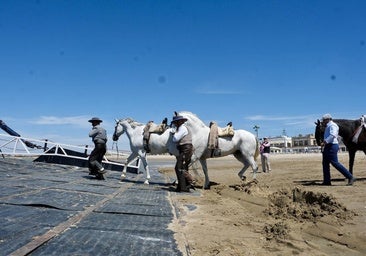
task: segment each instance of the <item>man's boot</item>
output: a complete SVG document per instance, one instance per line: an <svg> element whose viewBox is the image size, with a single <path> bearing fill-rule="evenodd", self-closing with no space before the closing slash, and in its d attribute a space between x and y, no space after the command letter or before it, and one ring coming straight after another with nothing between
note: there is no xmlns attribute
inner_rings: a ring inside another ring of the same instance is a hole
<svg viewBox="0 0 366 256"><path fill-rule="evenodd" d="M178 182L177 191L180 192L189 192L189 187L187 187L185 175L184 177L184 170L179 170L178 173Z"/></svg>
<svg viewBox="0 0 366 256"><path fill-rule="evenodd" d="M150 148L149 147L148 140L147 139L143 139L143 146L146 152L146 153L150 153Z"/></svg>
<svg viewBox="0 0 366 256"><path fill-rule="evenodd" d="M195 182L192 176L188 171L184 170L183 171L183 175L185 179L186 186L189 190L191 188L195 190L194 185Z"/></svg>

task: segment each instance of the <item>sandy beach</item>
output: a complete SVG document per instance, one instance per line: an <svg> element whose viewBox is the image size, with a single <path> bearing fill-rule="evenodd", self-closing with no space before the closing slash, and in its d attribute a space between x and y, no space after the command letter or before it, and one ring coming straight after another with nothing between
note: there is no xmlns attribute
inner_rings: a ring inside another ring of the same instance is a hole
<svg viewBox="0 0 366 256"><path fill-rule="evenodd" d="M332 181L332 186L319 186L322 181L321 154L315 154L271 155L272 170L269 174L259 171L256 182L252 178L252 170L246 171L247 181L243 183L236 174L241 167L239 162L232 157L216 158L208 161L211 190L204 190L200 187L203 183L202 172L199 168L195 174L198 181L197 188L201 193L171 193L173 204L179 209L178 219L170 226L176 233L176 238L180 248L186 255L321 255L366 255L366 188L365 184L366 176L366 157L359 152L356 156L354 173L357 180L353 186L347 186L347 181L333 168L331 169ZM159 170L174 179L175 174L172 167L164 167ZM338 156L343 165L348 166L348 154L343 153Z"/></svg>

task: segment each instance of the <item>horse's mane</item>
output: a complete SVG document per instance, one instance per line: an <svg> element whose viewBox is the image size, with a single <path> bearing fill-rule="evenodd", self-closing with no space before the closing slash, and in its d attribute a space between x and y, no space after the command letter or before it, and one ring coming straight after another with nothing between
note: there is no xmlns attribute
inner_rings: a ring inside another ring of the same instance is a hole
<svg viewBox="0 0 366 256"><path fill-rule="evenodd" d="M197 117L198 116L190 112L186 111L182 111L178 113L180 115L186 118L193 123L195 123L195 124L203 127L207 127L202 120L201 120Z"/></svg>
<svg viewBox="0 0 366 256"><path fill-rule="evenodd" d="M121 119L121 121L125 120L126 121L130 124L132 128L134 128L138 126L142 126L145 125L141 123L134 120L133 118L127 117L128 118Z"/></svg>

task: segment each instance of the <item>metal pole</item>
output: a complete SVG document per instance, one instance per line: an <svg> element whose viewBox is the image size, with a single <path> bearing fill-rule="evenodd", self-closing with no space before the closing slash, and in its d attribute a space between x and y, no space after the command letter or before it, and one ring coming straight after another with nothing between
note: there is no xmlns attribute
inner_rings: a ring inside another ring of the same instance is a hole
<svg viewBox="0 0 366 256"><path fill-rule="evenodd" d="M257 125L256 125L252 128L254 129L256 133L256 137L258 138L258 131L260 127Z"/></svg>
<svg viewBox="0 0 366 256"><path fill-rule="evenodd" d="M47 143L48 139L45 139L44 149L43 147L44 153L47 149Z"/></svg>
<svg viewBox="0 0 366 256"><path fill-rule="evenodd" d="M88 155L87 154L88 144L87 146L86 144L84 153L87 158Z"/></svg>

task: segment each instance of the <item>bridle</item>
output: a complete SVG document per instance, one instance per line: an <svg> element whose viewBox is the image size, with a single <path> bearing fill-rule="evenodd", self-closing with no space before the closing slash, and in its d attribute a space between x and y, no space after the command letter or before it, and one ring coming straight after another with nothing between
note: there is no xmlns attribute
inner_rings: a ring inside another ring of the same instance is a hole
<svg viewBox="0 0 366 256"><path fill-rule="evenodd" d="M116 122L115 128L112 139L113 140L112 149L112 151L115 145L116 147L117 155L119 155L118 144L118 142L119 136L116 135L117 129L118 126L120 121L119 120L117 121Z"/></svg>
<svg viewBox="0 0 366 256"><path fill-rule="evenodd" d="M119 136L116 135L117 131L117 128L119 124L119 120L115 122L117 123L116 124L114 129L113 138L112 137L113 141L118 141L119 137Z"/></svg>
<svg viewBox="0 0 366 256"><path fill-rule="evenodd" d="M316 137L318 136L317 141L319 138L319 144L321 144L324 140L324 136L325 128L324 123L319 120L318 121L316 124L315 122L316 126L316 130L318 134Z"/></svg>

